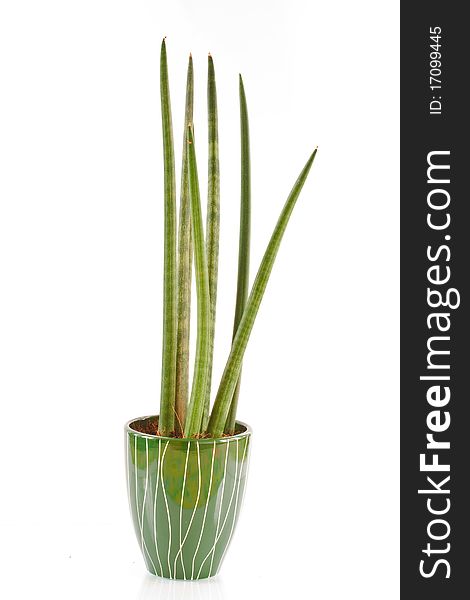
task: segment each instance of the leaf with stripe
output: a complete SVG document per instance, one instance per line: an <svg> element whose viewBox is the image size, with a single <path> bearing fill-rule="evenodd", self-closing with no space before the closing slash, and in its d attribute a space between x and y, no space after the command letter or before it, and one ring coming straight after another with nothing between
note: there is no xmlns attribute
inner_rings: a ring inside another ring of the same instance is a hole
<svg viewBox="0 0 470 600"><path fill-rule="evenodd" d="M177 327L176 372L175 397L175 407L176 415L175 428L177 435L182 435L185 421L189 391L189 352L190 330L191 281L192 253L189 186L189 176L187 144L187 130L193 119L193 103L194 91L193 62L190 54L188 65L187 74L186 99L181 183L178 243L178 282Z"/></svg>
<svg viewBox="0 0 470 600"><path fill-rule="evenodd" d="M176 192L174 154L172 124L167 59L165 38L161 46L160 71L160 81L164 168L164 265L163 330L161 390L159 426L159 430L162 435L168 435L174 430L174 424L176 369L177 310L176 237Z"/></svg>
<svg viewBox="0 0 470 600"><path fill-rule="evenodd" d="M195 270L197 301L197 330L195 363L190 402L188 408L184 433L186 438L200 434L206 393L210 346L210 303L209 280L203 226L196 159L193 130L189 126L187 139L188 149L189 181L190 193L192 231L194 246Z"/></svg>
<svg viewBox="0 0 470 600"><path fill-rule="evenodd" d="M241 192L239 238L238 272L236 302L232 341L233 342L245 308L249 287L250 236L251 222L251 175L249 129L247 105L243 81L240 74L239 80L240 114L241 144ZM225 426L225 433L234 434L241 377L241 369L231 402L229 412Z"/></svg>
<svg viewBox="0 0 470 600"><path fill-rule="evenodd" d="M284 206L262 260L235 337L229 357L224 370L211 414L207 430L214 437L220 437L223 433L233 395L240 373L244 353L254 324L281 241L296 202L310 170L318 150L315 149L300 174Z"/></svg>
<svg viewBox="0 0 470 600"><path fill-rule="evenodd" d="M208 62L208 79L207 92L208 114L208 190L206 236L206 246L208 269L210 300L210 323L209 340L210 344L206 392L202 425L202 430L205 430L209 418L212 371L214 346L218 271L220 207L220 180L219 165L218 132L217 98L215 74L213 60L209 53Z"/></svg>

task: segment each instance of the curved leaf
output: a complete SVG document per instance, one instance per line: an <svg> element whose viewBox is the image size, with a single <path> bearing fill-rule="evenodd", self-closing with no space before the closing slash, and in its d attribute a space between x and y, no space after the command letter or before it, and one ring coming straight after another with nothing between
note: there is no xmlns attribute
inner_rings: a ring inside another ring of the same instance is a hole
<svg viewBox="0 0 470 600"><path fill-rule="evenodd" d="M298 197L307 177L317 152L315 149L299 176L284 206L262 260L241 320L222 377L208 425L208 432L214 437L220 437L223 432L233 395L240 373L243 357L253 326L284 232Z"/></svg>

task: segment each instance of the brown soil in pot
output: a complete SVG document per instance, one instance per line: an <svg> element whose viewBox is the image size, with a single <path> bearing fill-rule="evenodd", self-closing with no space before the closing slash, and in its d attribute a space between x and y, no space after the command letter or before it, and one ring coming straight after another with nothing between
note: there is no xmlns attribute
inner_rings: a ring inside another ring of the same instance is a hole
<svg viewBox="0 0 470 600"><path fill-rule="evenodd" d="M145 419L141 419L134 421L130 424L130 428L143 434L159 436L160 434L158 430L158 416L153 416ZM210 438L211 436L205 433L193 437L202 438ZM183 436L177 435L174 431L168 436L164 437L171 437L180 438ZM235 434L241 433L244 429L237 425L235 432ZM231 437L231 435L224 433L222 437Z"/></svg>

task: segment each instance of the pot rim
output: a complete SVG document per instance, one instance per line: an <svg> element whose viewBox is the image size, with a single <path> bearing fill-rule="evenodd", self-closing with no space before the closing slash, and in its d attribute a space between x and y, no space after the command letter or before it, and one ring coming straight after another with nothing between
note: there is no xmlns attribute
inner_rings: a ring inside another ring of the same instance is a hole
<svg viewBox="0 0 470 600"><path fill-rule="evenodd" d="M151 418L158 417L158 415L149 415L145 416L137 417L126 422L125 427L126 433L131 433L140 437L145 438L171 441L175 442L190 441L197 441L200 443L208 443L229 441L246 437L252 435L252 430L249 425L237 419L235 422L245 428L245 430L234 435L214 438L213 437L203 438L192 438L194 437L185 438L161 436L141 432L130 427L130 425L135 422Z"/></svg>

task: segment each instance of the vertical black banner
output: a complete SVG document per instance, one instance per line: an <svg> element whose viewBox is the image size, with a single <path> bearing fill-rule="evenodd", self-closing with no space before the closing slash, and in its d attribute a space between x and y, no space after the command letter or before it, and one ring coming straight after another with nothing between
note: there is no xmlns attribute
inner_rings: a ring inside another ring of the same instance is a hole
<svg viewBox="0 0 470 600"><path fill-rule="evenodd" d="M469 279L470 275L470 197L465 182L470 166L465 140L469 133L467 88L468 28L464 14L465 3L429 0L425 2L401 2L401 436L401 597L407 600L460 599L470 597L470 467L470 393L466 380L470 375Z"/></svg>

